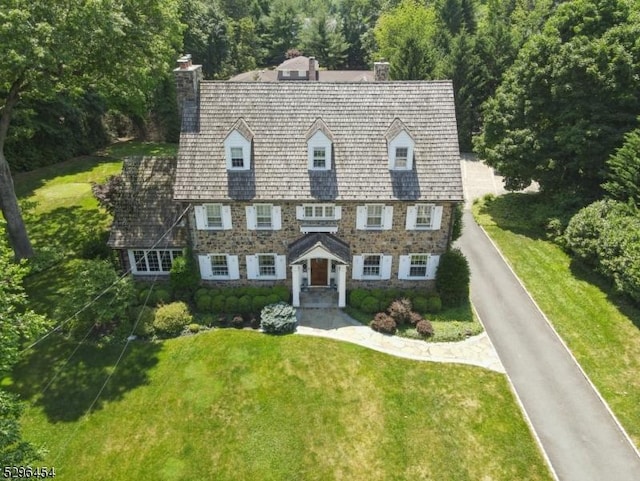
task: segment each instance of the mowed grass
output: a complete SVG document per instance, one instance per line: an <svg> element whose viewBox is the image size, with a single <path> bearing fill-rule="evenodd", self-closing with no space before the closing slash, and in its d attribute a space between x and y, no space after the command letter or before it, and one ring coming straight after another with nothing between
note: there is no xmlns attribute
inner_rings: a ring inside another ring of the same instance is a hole
<svg viewBox="0 0 640 481"><path fill-rule="evenodd" d="M517 406L504 376L480 368L408 361L336 341L292 335L275 337L249 331L219 330L162 342L131 344L91 415L85 415L120 352L121 346L81 349L64 365L72 346L56 343L45 345L17 368L12 388L33 403L22 420L26 437L49 448L49 453L41 464L56 467L59 480L294 480L493 480L552 480ZM62 369L48 390L40 393L59 365Z"/></svg>
<svg viewBox="0 0 640 481"><path fill-rule="evenodd" d="M475 217L496 243L522 281L610 406L637 446L640 446L640 418L638 411L640 400L640 311L612 293L611 286L607 286L600 278L573 261L559 246L545 239L543 233L528 223L532 212L540 201L536 196L528 194L510 194L487 203L479 203L474 208Z"/></svg>

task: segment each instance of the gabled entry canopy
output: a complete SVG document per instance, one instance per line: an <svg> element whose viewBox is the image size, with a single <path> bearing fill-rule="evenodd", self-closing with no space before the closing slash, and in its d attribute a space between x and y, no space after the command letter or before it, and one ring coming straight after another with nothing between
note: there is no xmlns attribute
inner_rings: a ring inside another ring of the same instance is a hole
<svg viewBox="0 0 640 481"><path fill-rule="evenodd" d="M330 259L342 264L348 264L350 257L350 248L348 244L335 236L325 233L309 233L296 240L288 246L288 259L290 259L290 265L296 264L314 258L323 258Z"/></svg>

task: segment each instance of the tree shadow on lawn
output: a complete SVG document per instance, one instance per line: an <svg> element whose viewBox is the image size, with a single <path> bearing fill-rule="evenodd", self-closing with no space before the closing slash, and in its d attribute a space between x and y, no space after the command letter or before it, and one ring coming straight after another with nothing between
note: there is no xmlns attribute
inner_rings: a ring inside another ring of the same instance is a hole
<svg viewBox="0 0 640 481"><path fill-rule="evenodd" d="M158 363L158 354L162 347L161 343L130 343L115 371L113 367L126 344L113 343L104 345L82 344L74 354L77 345L57 336L40 344L31 355L24 358L14 369L13 382L9 389L19 394L21 398L42 407L50 422L73 422L85 415L91 406L111 372L114 372L97 400L92 408L93 411L101 409L106 403L121 400L127 392L149 383L148 371Z"/></svg>
<svg viewBox="0 0 640 481"><path fill-rule="evenodd" d="M640 330L640 307L632 299L625 295L616 291L613 281L607 279L603 276L596 272L582 261L572 258L570 264L570 268L572 275L576 278L596 287L605 294L609 302L618 309L618 311L626 317Z"/></svg>

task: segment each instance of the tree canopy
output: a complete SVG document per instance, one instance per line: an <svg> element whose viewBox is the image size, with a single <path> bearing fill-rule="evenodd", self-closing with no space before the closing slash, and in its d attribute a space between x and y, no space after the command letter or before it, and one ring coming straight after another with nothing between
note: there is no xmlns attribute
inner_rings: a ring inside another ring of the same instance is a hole
<svg viewBox="0 0 640 481"><path fill-rule="evenodd" d="M636 116L640 108L640 43L640 17L626 0L572 0L559 5L545 25L542 33L533 36L524 45L514 63L506 73L494 97L485 104L483 130L475 145L481 157L505 176L507 189L524 188L533 181L538 181L543 189L552 191L569 190L597 193L604 177L605 161L614 148L620 145L623 135L636 125Z"/></svg>

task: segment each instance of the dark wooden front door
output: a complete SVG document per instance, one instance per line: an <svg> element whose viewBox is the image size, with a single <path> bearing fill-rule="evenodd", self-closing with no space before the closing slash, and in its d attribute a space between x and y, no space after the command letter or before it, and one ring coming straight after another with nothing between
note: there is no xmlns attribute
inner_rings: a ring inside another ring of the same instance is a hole
<svg viewBox="0 0 640 481"><path fill-rule="evenodd" d="M329 283L327 282L328 276L328 259L311 259L311 286L325 286Z"/></svg>

